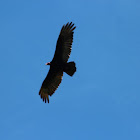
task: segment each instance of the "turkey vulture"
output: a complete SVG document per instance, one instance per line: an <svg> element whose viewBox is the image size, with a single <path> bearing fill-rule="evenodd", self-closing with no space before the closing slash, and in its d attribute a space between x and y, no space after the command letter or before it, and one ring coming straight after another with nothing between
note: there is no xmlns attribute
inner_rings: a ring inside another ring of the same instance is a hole
<svg viewBox="0 0 140 140"><path fill-rule="evenodd" d="M40 97L44 100L46 104L46 98L48 103L49 103L49 96L53 96L52 95L58 87L60 84L62 80L63 72L66 72L69 76L73 76L76 70L75 62L67 62L70 56L71 51L72 47L73 37L74 32L73 32L76 27L72 22L68 22L65 26L64 24L61 30L57 41L55 53L53 58L51 62L47 63L46 64L46 65L50 65L50 69L45 79L42 84L41 88L39 92Z"/></svg>

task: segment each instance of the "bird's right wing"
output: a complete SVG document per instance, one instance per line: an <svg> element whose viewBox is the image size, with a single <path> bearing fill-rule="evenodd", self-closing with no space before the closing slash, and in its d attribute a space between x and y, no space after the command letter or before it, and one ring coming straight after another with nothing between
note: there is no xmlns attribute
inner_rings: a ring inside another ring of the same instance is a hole
<svg viewBox="0 0 140 140"><path fill-rule="evenodd" d="M70 24L69 22L65 25L63 25L62 30L61 28L60 34L58 38L55 52L54 57L52 61L53 62L60 63L64 62L65 63L67 62L71 52L73 39L73 33L75 32L73 32L76 27L72 22Z"/></svg>
<svg viewBox="0 0 140 140"><path fill-rule="evenodd" d="M57 69L51 68L50 69L47 76L46 77L42 84L39 94L40 96L46 104L46 98L48 102L49 104L49 95L51 96L53 94L60 84L62 80L63 72L62 70L57 71Z"/></svg>

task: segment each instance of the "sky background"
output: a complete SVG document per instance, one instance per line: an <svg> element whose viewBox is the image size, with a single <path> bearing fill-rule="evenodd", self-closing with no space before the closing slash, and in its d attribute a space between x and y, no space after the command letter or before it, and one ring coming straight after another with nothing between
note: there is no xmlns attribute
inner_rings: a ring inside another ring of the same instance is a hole
<svg viewBox="0 0 140 140"><path fill-rule="evenodd" d="M90 140L140 140L140 0L119 0L115 1L109 0L73 0L69 1L63 0L53 0L49 1L43 0L1 0L0 4L0 92L0 140ZM69 61L76 61L77 71L73 77L64 74L61 85L52 97L50 97L50 103L46 104L41 100L38 94L41 85L49 70L49 66L45 66L45 62L50 62L53 57L58 36L62 26L66 23L73 21L77 27L74 33L74 39L71 56Z"/></svg>

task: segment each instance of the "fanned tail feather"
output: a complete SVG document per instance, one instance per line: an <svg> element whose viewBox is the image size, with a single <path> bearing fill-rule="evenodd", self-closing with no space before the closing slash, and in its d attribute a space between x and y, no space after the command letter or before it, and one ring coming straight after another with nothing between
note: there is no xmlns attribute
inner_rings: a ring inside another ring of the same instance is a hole
<svg viewBox="0 0 140 140"><path fill-rule="evenodd" d="M73 75L76 71L76 69L75 62L70 62L66 64L64 68L64 72L66 72L69 76L73 76Z"/></svg>

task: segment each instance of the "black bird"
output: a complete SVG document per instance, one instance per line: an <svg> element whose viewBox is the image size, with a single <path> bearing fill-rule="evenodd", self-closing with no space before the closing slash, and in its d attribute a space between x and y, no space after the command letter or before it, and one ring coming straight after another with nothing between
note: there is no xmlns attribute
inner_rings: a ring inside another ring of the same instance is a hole
<svg viewBox="0 0 140 140"><path fill-rule="evenodd" d="M63 72L66 72L68 75L73 76L73 75L76 71L76 69L75 62L67 62L70 56L71 51L72 47L73 37L74 32L73 32L76 27L72 22L68 22L65 26L64 24L60 32L57 42L55 53L53 58L51 62L46 63L46 65L50 65L50 69L45 79L42 84L41 88L39 92L40 97L45 101L46 104L46 98L49 104L49 96L51 96L53 94L60 84L62 80Z"/></svg>

